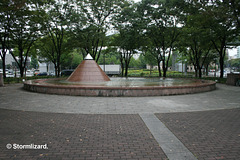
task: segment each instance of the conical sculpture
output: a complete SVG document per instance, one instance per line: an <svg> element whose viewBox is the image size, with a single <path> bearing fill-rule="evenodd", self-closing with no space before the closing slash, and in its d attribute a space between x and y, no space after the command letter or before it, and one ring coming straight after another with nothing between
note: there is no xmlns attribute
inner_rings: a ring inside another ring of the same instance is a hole
<svg viewBox="0 0 240 160"><path fill-rule="evenodd" d="M89 53L85 58L84 61L83 60L69 77L67 80L67 81L74 82L97 82L110 81L110 79L100 67L93 59Z"/></svg>

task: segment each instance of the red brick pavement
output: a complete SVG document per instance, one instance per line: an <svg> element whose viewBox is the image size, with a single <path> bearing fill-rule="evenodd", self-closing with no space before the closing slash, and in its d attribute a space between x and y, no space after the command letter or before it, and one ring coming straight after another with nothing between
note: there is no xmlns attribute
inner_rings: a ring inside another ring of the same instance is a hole
<svg viewBox="0 0 240 160"><path fill-rule="evenodd" d="M240 159L240 109L232 109L230 110L207 111L199 112L180 113L176 113L156 114L156 115L176 136L199 160L205 159L209 160L228 159L226 160L235 159Z"/></svg>
<svg viewBox="0 0 240 160"><path fill-rule="evenodd" d="M0 159L27 159L31 160L36 159L79 159L100 159L104 160L127 159L155 160L163 159L167 159L165 155L139 116L140 115L94 115L72 114L43 113L39 112L33 112L13 111L0 109ZM21 150L7 149L5 145L9 143L12 144L48 144L48 150Z"/></svg>

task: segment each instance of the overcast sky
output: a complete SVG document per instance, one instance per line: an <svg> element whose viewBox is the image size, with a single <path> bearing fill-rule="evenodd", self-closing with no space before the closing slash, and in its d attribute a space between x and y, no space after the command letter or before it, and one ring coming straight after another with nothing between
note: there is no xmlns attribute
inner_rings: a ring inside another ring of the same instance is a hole
<svg viewBox="0 0 240 160"><path fill-rule="evenodd" d="M229 53L230 56L234 56L237 55L237 48L233 48L235 49L228 49Z"/></svg>
<svg viewBox="0 0 240 160"><path fill-rule="evenodd" d="M134 2L138 2L142 0L134 0Z"/></svg>

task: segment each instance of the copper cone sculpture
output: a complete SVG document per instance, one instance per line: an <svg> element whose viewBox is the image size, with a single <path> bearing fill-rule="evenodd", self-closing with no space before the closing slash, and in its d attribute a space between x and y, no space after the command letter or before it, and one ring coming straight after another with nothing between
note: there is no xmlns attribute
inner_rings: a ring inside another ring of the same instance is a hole
<svg viewBox="0 0 240 160"><path fill-rule="evenodd" d="M78 66L74 71L69 77L67 80L67 81L74 82L97 82L110 81L109 77L105 74L105 73L100 67L93 59L89 53L82 62L82 63L78 65Z"/></svg>

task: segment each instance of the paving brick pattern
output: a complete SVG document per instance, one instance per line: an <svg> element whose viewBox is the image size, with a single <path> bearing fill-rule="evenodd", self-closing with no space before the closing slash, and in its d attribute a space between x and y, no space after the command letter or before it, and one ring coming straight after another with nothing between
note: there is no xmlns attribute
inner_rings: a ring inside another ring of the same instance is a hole
<svg viewBox="0 0 240 160"><path fill-rule="evenodd" d="M31 160L36 159L57 159L75 159L79 160L84 159L89 159L116 160L114 159L152 160L167 159L165 155L142 120L138 115L108 115L67 114L49 113L35 112L13 111L2 109L0 109L0 159L27 159ZM5 145L9 143L12 144L48 144L48 150L21 150L7 149Z"/></svg>
<svg viewBox="0 0 240 160"><path fill-rule="evenodd" d="M225 110L209 111L195 112L177 113L155 114L176 136L196 157L201 160L214 160L225 159L229 160L234 159L240 159L240 109L234 109L230 110Z"/></svg>
<svg viewBox="0 0 240 160"><path fill-rule="evenodd" d="M93 97L70 96L43 94L25 91L26 90L21 89L23 85L21 84L11 84L4 87L0 87L0 108L15 110L19 110L41 112L68 113L96 114L127 114L150 113L161 113L178 112L201 111L212 110L225 109L240 108L240 87L229 86L220 84L217 84L217 89L211 92L207 92L199 94L192 94L172 96L139 97Z"/></svg>

